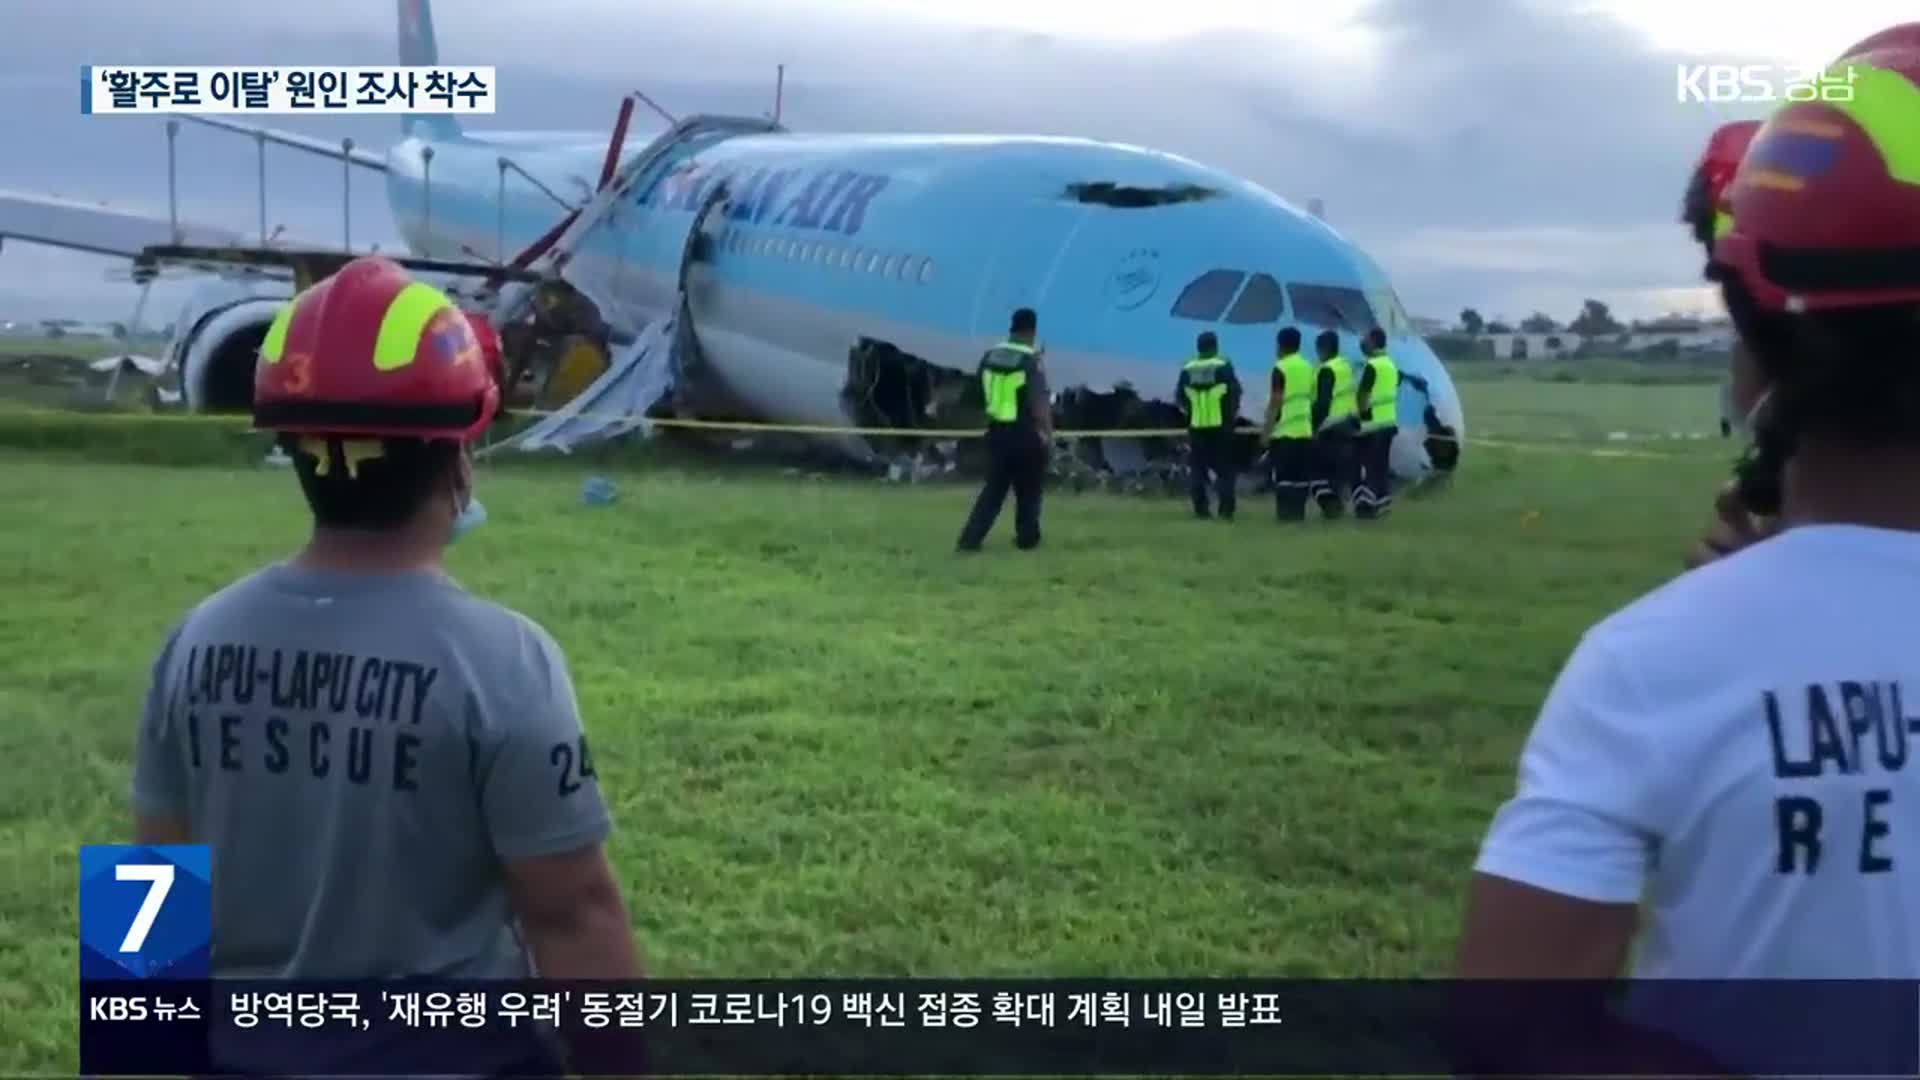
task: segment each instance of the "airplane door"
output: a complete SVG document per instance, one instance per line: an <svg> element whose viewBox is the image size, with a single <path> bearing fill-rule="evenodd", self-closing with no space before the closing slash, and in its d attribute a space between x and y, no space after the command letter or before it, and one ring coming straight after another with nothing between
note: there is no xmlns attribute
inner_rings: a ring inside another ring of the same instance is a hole
<svg viewBox="0 0 1920 1080"><path fill-rule="evenodd" d="M1091 208L1038 200L1019 204L999 232L986 275L977 294L973 320L974 333L985 337L1004 333L1010 313L1019 307L1030 307L1040 314L1040 340L1046 340L1046 300L1066 262L1073 239Z"/></svg>

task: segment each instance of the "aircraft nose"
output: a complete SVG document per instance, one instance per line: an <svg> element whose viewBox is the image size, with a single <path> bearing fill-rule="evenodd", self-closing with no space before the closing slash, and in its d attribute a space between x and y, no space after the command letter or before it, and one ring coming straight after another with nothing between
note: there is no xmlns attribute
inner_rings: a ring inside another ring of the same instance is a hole
<svg viewBox="0 0 1920 1080"><path fill-rule="evenodd" d="M1462 436L1465 432L1463 409L1457 389L1445 367L1431 347L1422 339L1414 337L1390 348L1403 372L1418 377L1426 383L1426 401L1421 401L1417 393L1412 399L1423 412L1426 403L1431 403L1440 421Z"/></svg>

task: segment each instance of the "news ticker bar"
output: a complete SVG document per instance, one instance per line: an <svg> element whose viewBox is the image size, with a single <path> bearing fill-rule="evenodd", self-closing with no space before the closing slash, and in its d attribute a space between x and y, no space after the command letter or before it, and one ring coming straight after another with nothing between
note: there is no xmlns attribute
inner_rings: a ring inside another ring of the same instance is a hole
<svg viewBox="0 0 1920 1080"><path fill-rule="evenodd" d="M585 1051L570 1064L577 1075L1190 1075L1698 1075L1703 1068L1780 1076L1911 1076L1920 1071L1920 984L1903 982L1472 983L1443 981L1108 980L652 980L628 984L531 982L283 982L144 979L81 982L80 1073L93 1076L295 1071L309 1075L415 1075L496 1072L545 1054L557 1039ZM1609 1015L1640 1019L1631 1040Z"/></svg>
<svg viewBox="0 0 1920 1080"><path fill-rule="evenodd" d="M196 114L200 115L378 114L420 114L491 115L497 111L497 78L494 66L201 66L87 65L81 69L81 113L92 115Z"/></svg>

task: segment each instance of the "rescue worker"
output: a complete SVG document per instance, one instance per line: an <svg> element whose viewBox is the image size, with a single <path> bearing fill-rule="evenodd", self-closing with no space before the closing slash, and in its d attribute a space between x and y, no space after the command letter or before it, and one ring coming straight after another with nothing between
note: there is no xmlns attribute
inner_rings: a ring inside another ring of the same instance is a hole
<svg viewBox="0 0 1920 1080"><path fill-rule="evenodd" d="M1312 414L1315 378L1313 365L1300 355L1302 340L1299 330L1289 325L1277 334L1277 359L1270 378L1269 399L1259 438L1265 452L1275 493L1276 517L1283 522L1303 521L1315 471Z"/></svg>
<svg viewBox="0 0 1920 1080"><path fill-rule="evenodd" d="M1588 630L1554 685L1520 759L1518 793L1496 814L1477 861L1457 967L1464 978L1610 979L1622 974L1638 930L1626 1016L1694 1047L1701 1057L1683 1064L1586 1056L1547 1072L1695 1074L1711 1062L1720 1076L1796 1072L1832 1075L1912 1071L1911 992L1895 981L1883 1000L1861 983L1799 993L1767 1012L1739 997L1760 980L1920 980L1920 830L1900 808L1920 803L1920 772L1910 766L1905 732L1920 694L1920 661L1906 633L1920 604L1920 259L1920 160L1909 136L1920 129L1920 22L1875 36L1876 47L1846 54L1851 100L1789 101L1761 127L1732 181L1729 220L1717 229L1708 264L1742 344L1731 363L1737 414L1748 418L1753 445L1735 472L1743 511L1774 517L1777 533L1672 581ZM1671 978L1729 980L1704 1010L1696 989L1664 997Z"/></svg>
<svg viewBox="0 0 1920 1080"><path fill-rule="evenodd" d="M1314 433L1316 464L1312 492L1326 520L1341 519L1352 493L1357 423L1356 385L1352 365L1340 352L1338 333L1328 330L1316 336L1316 351L1319 359L1311 417Z"/></svg>
<svg viewBox="0 0 1920 1080"><path fill-rule="evenodd" d="M469 323L447 296L381 256L360 257L296 296L269 325L256 370L254 421L290 455L314 523L305 547L206 598L169 632L154 667L136 740L132 796L137 844L210 844L221 881L213 896L215 978L382 980L414 976L463 979L624 979L641 974L629 918L603 846L611 827L564 656L550 634L527 617L462 589L444 570L445 548L486 518L474 491L472 445L499 411L499 381ZM385 1045L395 1072L536 1073L559 1067L545 1042L524 1025L512 1036L421 1046L419 1031ZM226 1072L292 1076L343 1073L350 1040L327 1041L265 1026L212 1049Z"/></svg>
<svg viewBox="0 0 1920 1080"><path fill-rule="evenodd" d="M1448 479L1457 467L1459 456L1459 443L1457 432L1443 421L1433 400L1429 384L1420 375L1402 372L1401 378L1425 398L1422 422L1426 432L1423 445L1433 472L1430 480L1443 481Z"/></svg>
<svg viewBox="0 0 1920 1080"><path fill-rule="evenodd" d="M1201 332L1196 339L1196 356L1185 363L1177 380L1174 397L1187 421L1189 444L1189 481L1194 517L1204 520L1212 517L1208 488L1210 478L1216 492L1220 519L1231 522L1237 509L1237 463L1235 459L1234 431L1238 418L1242 388L1230 360L1219 355L1217 338L1213 332Z"/></svg>
<svg viewBox="0 0 1920 1080"><path fill-rule="evenodd" d="M1397 366L1386 351L1386 335L1380 327L1373 327L1365 337L1361 348L1366 359L1358 381L1356 396L1356 411L1360 426L1356 442L1358 477L1354 492L1355 519L1370 520L1386 516L1391 511L1392 499L1391 457L1394 441L1399 429L1397 414L1399 375Z"/></svg>
<svg viewBox="0 0 1920 1080"><path fill-rule="evenodd" d="M984 482L956 543L959 552L977 552L993 525L1011 488L1015 499L1015 547L1029 551L1041 543L1042 493L1053 435L1051 400L1041 363L1043 351L1036 347L1037 315L1031 308L1020 308L1013 313L1007 339L984 354L977 368L988 417L985 439L988 461Z"/></svg>

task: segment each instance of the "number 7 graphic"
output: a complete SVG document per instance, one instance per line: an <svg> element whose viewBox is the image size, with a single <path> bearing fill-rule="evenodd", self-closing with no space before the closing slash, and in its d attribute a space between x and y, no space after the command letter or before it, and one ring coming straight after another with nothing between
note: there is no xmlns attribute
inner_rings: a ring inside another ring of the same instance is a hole
<svg viewBox="0 0 1920 1080"><path fill-rule="evenodd" d="M115 867L116 881L147 881L150 886L119 948L120 953L138 953L145 942L175 880L175 866L164 864L121 864Z"/></svg>

